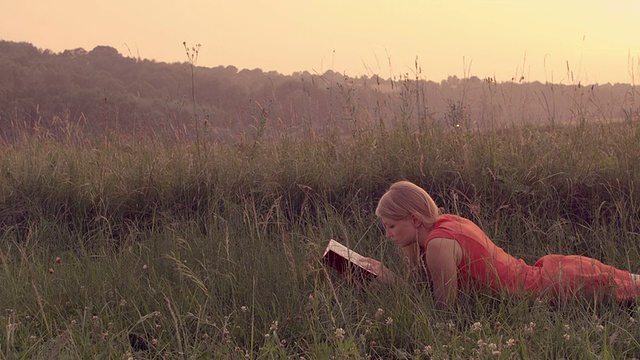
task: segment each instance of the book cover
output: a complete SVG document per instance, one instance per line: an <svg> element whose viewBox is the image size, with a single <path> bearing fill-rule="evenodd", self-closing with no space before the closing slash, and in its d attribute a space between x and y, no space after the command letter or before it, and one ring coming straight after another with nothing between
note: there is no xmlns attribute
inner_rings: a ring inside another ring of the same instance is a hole
<svg viewBox="0 0 640 360"><path fill-rule="evenodd" d="M332 239L328 243L322 258L322 262L326 265L336 270L340 274L344 276L349 280L355 279L362 281L368 281L378 276L373 271L366 269L364 263L362 262L363 256L336 241Z"/></svg>

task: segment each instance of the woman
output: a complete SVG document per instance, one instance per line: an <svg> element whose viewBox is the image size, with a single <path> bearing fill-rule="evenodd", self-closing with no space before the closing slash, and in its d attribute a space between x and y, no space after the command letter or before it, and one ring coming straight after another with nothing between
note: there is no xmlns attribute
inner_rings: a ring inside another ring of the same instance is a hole
<svg viewBox="0 0 640 360"><path fill-rule="evenodd" d="M453 215L441 215L436 204L427 192L411 182L403 181L393 184L380 200L375 213L384 224L387 237L392 238L414 265L425 268L432 285L437 304L452 304L461 290L476 290L514 294L527 294L555 299L576 295L602 297L607 291L621 301L637 299L639 295L640 276L616 268L587 257L579 256L548 255L543 257L532 266L526 264L523 260L514 258L492 242L482 230L469 220ZM397 281L397 276L375 259L367 259L370 269L379 274L380 281L390 283Z"/></svg>

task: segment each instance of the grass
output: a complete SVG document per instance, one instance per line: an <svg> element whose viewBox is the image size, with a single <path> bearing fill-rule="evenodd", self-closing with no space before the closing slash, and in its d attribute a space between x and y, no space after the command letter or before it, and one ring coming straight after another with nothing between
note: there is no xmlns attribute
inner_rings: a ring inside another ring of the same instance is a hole
<svg viewBox="0 0 640 360"><path fill-rule="evenodd" d="M639 176L640 132L636 124L585 123L550 128L527 126L482 130L451 129L426 120L387 128L375 127L354 130L349 136L313 133L301 140L284 135L276 142L256 140L199 147L160 138L135 139L118 134L99 139L26 135L0 147L0 284L1 359L38 358L307 358L623 358L640 357L640 318L636 306L580 301L544 305L531 299L494 298L470 293L455 309L436 310L427 287L420 279L413 279L391 243L385 240L373 212L378 198L392 182L405 178L424 186L447 212L463 215L479 223L498 245L531 264L546 253L583 254L634 272L640 272L640 227ZM352 288L318 262L327 239L336 238L364 254L380 259L412 280L404 288ZM143 338L132 348L129 334Z"/></svg>

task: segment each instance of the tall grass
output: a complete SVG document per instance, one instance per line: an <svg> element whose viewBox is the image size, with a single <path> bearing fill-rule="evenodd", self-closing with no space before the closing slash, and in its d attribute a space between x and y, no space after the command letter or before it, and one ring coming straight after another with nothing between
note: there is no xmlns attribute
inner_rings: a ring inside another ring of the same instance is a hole
<svg viewBox="0 0 640 360"><path fill-rule="evenodd" d="M420 279L414 279L391 243L386 241L373 213L376 202L390 183L404 178L425 187L447 212L463 215L480 224L499 246L531 263L549 252L591 256L625 269L640 273L640 195L636 187L639 182L640 133L636 124L583 123L573 126L499 128L479 131L445 126L425 118L421 122L356 129L349 135L311 133L301 140L283 136L276 142L251 141L196 147L163 138L137 139L116 135L101 140L27 135L0 147L0 300L1 318L0 358L411 358L619 358L640 356L637 307L581 301L550 305L527 299L493 298L471 293L455 309L435 309L428 288ZM364 254L381 259L410 280L404 288L353 288L318 263L327 239L336 238ZM129 338L142 339L133 348Z"/></svg>

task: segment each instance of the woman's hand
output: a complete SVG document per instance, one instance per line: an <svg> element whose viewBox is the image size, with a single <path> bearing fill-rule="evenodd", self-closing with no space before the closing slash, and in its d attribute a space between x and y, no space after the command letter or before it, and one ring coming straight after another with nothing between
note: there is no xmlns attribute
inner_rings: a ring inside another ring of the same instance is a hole
<svg viewBox="0 0 640 360"><path fill-rule="evenodd" d="M388 285L392 285L397 283L400 279L396 275L379 261L371 258L366 257L360 260L365 269L372 272L377 275L376 280L381 283Z"/></svg>

